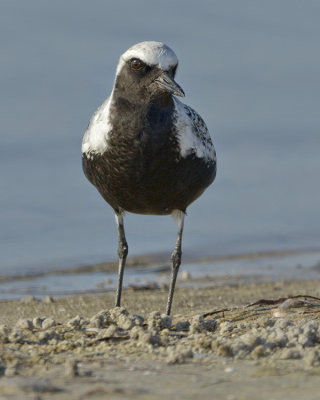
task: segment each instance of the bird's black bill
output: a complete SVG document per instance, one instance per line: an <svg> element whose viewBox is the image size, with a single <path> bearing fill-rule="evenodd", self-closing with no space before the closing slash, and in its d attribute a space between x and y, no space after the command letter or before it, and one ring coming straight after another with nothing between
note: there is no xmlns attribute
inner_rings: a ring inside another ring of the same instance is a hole
<svg viewBox="0 0 320 400"><path fill-rule="evenodd" d="M180 97L184 97L186 95L185 94L181 87L166 73L162 73L159 78L158 77L155 81L160 88L168 91L171 93Z"/></svg>

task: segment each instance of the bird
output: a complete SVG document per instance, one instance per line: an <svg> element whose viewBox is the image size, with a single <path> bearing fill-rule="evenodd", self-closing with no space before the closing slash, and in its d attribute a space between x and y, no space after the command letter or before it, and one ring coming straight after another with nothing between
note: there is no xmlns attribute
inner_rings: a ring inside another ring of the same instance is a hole
<svg viewBox="0 0 320 400"><path fill-rule="evenodd" d="M159 215L172 215L178 226L177 240L171 256L171 277L166 310L166 314L170 316L178 271L181 263L184 221L187 207L201 195L214 180L216 176L216 152L205 122L197 112L180 101L177 97L184 97L185 93L175 80L178 63L178 59L174 51L163 42L145 41L132 46L120 56L113 87L110 95L92 116L82 142L82 163L84 174L114 211L118 232L118 279L115 302L115 307L120 307L124 272L128 251L128 247L124 227L124 216L126 212L138 214Z"/></svg>

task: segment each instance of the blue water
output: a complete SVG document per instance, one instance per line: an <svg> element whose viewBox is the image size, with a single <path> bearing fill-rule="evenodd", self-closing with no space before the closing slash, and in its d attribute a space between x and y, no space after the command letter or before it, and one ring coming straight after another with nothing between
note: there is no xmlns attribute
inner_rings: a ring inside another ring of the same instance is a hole
<svg viewBox="0 0 320 400"><path fill-rule="evenodd" d="M229 258L223 258L192 262L185 261L181 267L177 282L177 287L212 287L235 283L277 281L285 279L296 280L315 280L320 278L320 250L310 252L301 252L282 254L270 254ZM67 274L55 271L28 279L20 279L16 277L0 283L0 301L22 298L28 296L33 296L40 299L46 296L62 296L80 294L99 294L108 291L115 292L117 283L117 270L108 273L101 271L89 271L85 272L78 270L79 272ZM145 267L131 267L126 269L124 278L123 287L134 287L138 289L145 287L154 288L169 284L170 267L168 263ZM188 272L187 280L183 275Z"/></svg>
<svg viewBox="0 0 320 400"><path fill-rule="evenodd" d="M0 88L1 145L0 153L0 274L29 272L112 259L116 258L116 228L112 211L82 175L80 150L82 137L92 113L108 95L112 87L116 65L120 54L133 44L145 40L164 41L176 51L180 61L177 80L186 93L185 102L200 112L212 133L218 156L218 175L215 183L189 210L185 228L184 243L185 254L214 255L270 249L305 248L319 248L320 238L320 156L320 78L319 25L320 3L312 0L250 1L143 1L91 2L70 0L49 2L30 0L26 2L3 0L0 6ZM130 254L170 252L174 246L176 227L171 218L127 215L125 222Z"/></svg>

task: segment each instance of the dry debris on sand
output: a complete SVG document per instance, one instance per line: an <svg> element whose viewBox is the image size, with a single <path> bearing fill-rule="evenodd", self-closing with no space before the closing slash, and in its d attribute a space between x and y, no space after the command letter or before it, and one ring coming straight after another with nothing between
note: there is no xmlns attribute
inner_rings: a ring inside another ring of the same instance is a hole
<svg viewBox="0 0 320 400"><path fill-rule="evenodd" d="M2 312L0 323L0 392L4 399L19 399L23 393L38 399L54 399L103 398L111 394L117 398L135 397L140 398L159 398L165 395L182 396L186 398L208 398L214 394L217 398L232 399L269 398L270 382L279 386L272 391L274 399L283 398L283 392L297 400L301 394L306 399L316 398L320 386L319 379L311 379L320 373L320 301L316 296L319 292L319 282L276 283L252 284L217 289L181 289L177 291L177 303L187 298L197 304L193 313L188 312L182 307L183 313L172 318L151 309L153 301L161 305L163 294L160 290L143 293L125 291L127 299L133 310L145 296L151 300L143 315L131 313L123 307L103 309L91 314L91 310L104 302L110 302L109 296L60 299L53 302L40 302L33 299L26 301L1 303ZM220 299L220 309L209 310L208 304L212 304L220 289L226 298ZM299 295L287 296L294 287L299 291L310 288L313 296ZM254 302L236 306L234 301L242 292L242 298ZM273 296L281 290L281 298ZM263 294L260 300L252 295ZM77 315L69 315L77 309ZM295 386L300 379L299 389ZM175 311L180 311L176 305Z"/></svg>

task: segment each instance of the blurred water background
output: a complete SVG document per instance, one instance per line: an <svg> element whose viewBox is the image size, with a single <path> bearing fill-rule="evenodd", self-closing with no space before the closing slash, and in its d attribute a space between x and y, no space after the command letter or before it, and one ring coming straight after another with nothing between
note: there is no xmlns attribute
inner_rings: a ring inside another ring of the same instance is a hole
<svg viewBox="0 0 320 400"><path fill-rule="evenodd" d="M2 0L0 4L0 86L1 143L0 150L0 275L29 273L116 259L117 245L116 227L112 210L83 176L81 164L81 141L91 115L111 91L119 55L136 42L147 40L163 41L175 50L180 62L177 81L186 92L185 102L200 112L209 127L218 153L218 173L216 181L198 201L189 208L184 237L184 254L208 257L266 250L319 248L320 230L320 156L320 78L319 25L320 5L318 1L279 0L181 1L84 1ZM128 215L125 222L130 255L171 253L176 239L176 226L172 218Z"/></svg>

